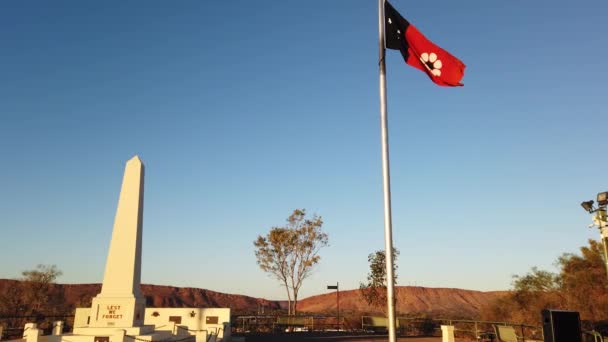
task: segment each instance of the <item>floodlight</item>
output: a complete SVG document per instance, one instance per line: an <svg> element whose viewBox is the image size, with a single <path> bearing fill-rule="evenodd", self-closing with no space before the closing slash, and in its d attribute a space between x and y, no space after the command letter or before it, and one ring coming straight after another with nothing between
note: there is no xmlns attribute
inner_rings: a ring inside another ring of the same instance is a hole
<svg viewBox="0 0 608 342"><path fill-rule="evenodd" d="M597 193L597 198L598 206L606 206L608 203L608 192Z"/></svg>
<svg viewBox="0 0 608 342"><path fill-rule="evenodd" d="M586 211L590 213L592 212L593 208L594 201L592 200L588 201L586 201L581 203L581 205L584 209Z"/></svg>

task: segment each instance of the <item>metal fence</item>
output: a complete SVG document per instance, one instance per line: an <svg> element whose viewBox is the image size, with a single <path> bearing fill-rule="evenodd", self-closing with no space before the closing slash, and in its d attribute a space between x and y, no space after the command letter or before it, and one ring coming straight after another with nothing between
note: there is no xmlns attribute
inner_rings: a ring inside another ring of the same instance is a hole
<svg viewBox="0 0 608 342"><path fill-rule="evenodd" d="M466 338L471 340L484 341L490 341L495 340L494 325L501 325L514 327L521 338L523 342L527 341L542 340L543 336L542 327L511 322L506 322L488 321L433 318L398 317L396 322L398 334L402 336L441 336L441 325L449 325L454 326L454 333L456 338ZM387 328L387 318L376 316L361 316L361 325L363 330L368 332L385 333Z"/></svg>
<svg viewBox="0 0 608 342"><path fill-rule="evenodd" d="M232 322L232 327L235 333L264 333L294 331L340 331L349 328L345 321L345 317L312 315L304 316L258 315L252 316L233 316Z"/></svg>

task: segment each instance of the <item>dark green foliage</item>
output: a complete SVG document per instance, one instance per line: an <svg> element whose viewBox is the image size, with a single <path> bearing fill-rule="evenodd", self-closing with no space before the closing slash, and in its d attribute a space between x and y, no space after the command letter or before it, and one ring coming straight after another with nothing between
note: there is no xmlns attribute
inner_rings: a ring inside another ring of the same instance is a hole
<svg viewBox="0 0 608 342"><path fill-rule="evenodd" d="M22 278L14 282L14 284L7 286L0 291L0 316L7 317L4 321L7 327L22 327L26 321L36 321L40 320L46 316L61 315L69 314L71 310L66 305L63 290L54 284L55 280L63 273L54 265L37 265L36 269L22 272ZM41 328L48 328L42 324ZM29 318L22 318L25 316L29 316Z"/></svg>
<svg viewBox="0 0 608 342"><path fill-rule="evenodd" d="M519 322L535 325L540 324L540 310L545 309L559 309L572 310L580 312L582 320L593 322L608 320L608 280L606 273L601 242L589 239L589 245L580 248L581 254L564 254L558 258L556 265L559 269L558 274L533 267L529 273L522 276L514 276L513 288L509 294L482 308L482 318L488 320Z"/></svg>
<svg viewBox="0 0 608 342"><path fill-rule="evenodd" d="M386 254L384 250L379 250L368 255L368 261L370 265L370 270L367 276L367 283L360 283L360 292L362 299L371 306L384 312L385 312L387 304ZM395 248L393 248L393 265L394 285L396 284L397 276L397 258L400 252ZM396 294L395 295L395 302L397 301Z"/></svg>

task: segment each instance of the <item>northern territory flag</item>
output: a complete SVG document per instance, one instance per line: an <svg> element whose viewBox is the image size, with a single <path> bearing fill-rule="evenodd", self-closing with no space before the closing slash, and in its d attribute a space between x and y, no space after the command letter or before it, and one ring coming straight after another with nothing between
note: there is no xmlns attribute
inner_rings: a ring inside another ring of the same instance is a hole
<svg viewBox="0 0 608 342"><path fill-rule="evenodd" d="M464 86L460 82L464 75L464 70L466 66L461 61L426 38L422 33L399 14L388 1L385 1L385 20L386 48L400 51L406 63L425 72L431 79L435 83L442 86Z"/></svg>

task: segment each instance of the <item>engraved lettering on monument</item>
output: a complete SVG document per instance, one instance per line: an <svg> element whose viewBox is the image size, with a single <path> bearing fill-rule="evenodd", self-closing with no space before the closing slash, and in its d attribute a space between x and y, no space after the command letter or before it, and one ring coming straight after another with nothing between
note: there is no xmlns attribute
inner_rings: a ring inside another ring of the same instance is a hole
<svg viewBox="0 0 608 342"><path fill-rule="evenodd" d="M123 315L121 311L120 310L121 306L119 305L107 305L106 308L105 314L102 314L102 318L107 319L122 319Z"/></svg>

